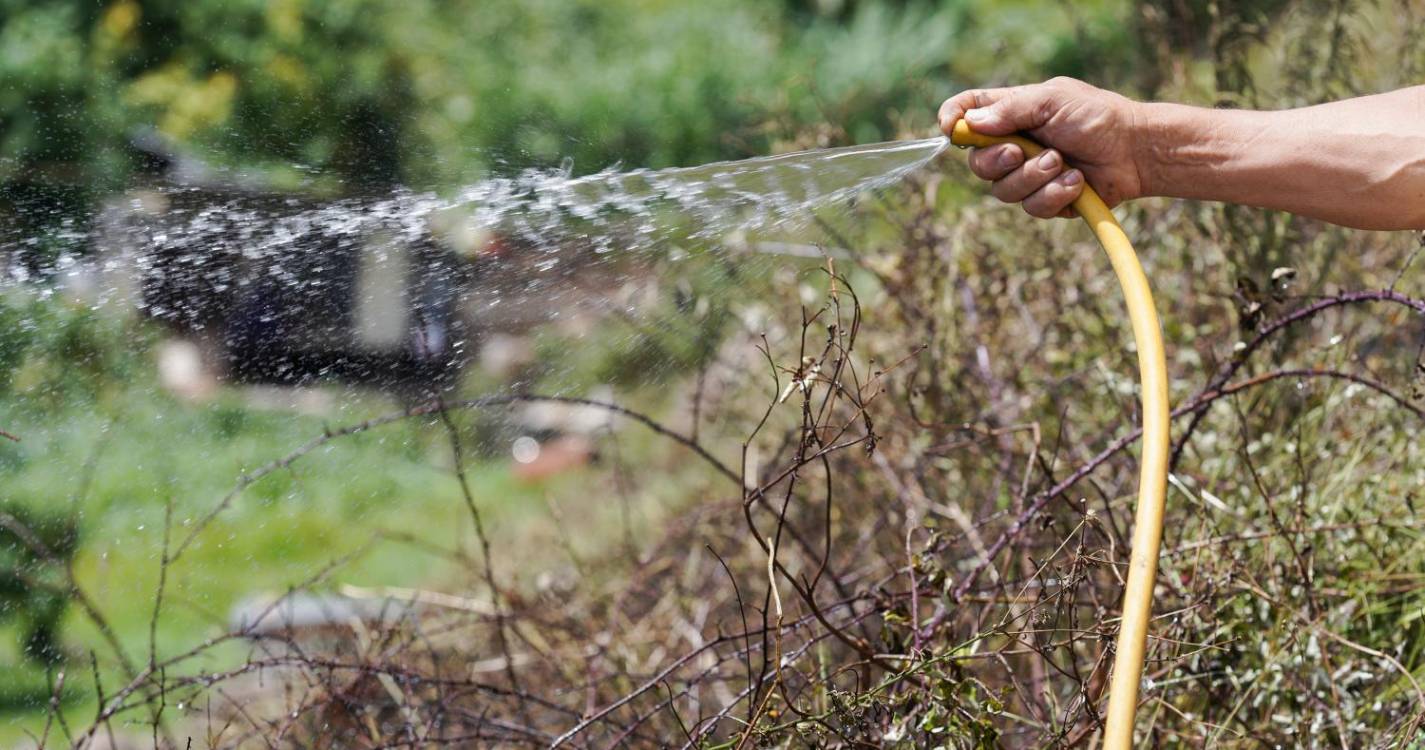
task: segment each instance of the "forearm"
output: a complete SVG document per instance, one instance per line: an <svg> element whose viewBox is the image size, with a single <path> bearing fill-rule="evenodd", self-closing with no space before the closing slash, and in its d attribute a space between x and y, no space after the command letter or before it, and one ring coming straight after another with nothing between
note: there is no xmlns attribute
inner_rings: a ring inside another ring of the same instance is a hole
<svg viewBox="0 0 1425 750"><path fill-rule="evenodd" d="M1171 104L1142 104L1135 113L1139 172L1144 194L1238 203L1288 211L1352 227L1371 229L1425 229L1425 85L1393 92L1293 110L1270 112L1204 109Z"/></svg>

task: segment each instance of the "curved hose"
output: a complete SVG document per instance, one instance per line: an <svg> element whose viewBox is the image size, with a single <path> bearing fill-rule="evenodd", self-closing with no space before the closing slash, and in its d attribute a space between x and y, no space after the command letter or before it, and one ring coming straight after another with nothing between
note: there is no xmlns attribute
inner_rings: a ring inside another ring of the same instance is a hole
<svg viewBox="0 0 1425 750"><path fill-rule="evenodd" d="M1169 425L1167 369L1161 329L1147 280L1130 241L1101 197L1087 184L1072 206L1093 231L1108 255L1124 294L1139 359L1143 420L1139 491L1128 574L1111 683L1103 746L1107 750L1126 750L1132 747L1134 719L1142 673L1162 529L1168 467ZM1017 144L1030 159L1044 148L1022 136L987 136L974 132L963 119L957 123L950 138L954 145L981 147L1010 142Z"/></svg>

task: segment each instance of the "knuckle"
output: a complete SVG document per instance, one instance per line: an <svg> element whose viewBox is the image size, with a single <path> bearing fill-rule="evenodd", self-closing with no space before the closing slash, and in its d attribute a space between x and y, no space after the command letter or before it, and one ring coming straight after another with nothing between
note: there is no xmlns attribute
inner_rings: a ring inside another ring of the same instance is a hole
<svg viewBox="0 0 1425 750"><path fill-rule="evenodd" d="M1042 123L1047 122L1050 120L1059 107L1059 97L1053 92L1038 98L1034 105L1035 109L1034 116L1035 121Z"/></svg>
<svg viewBox="0 0 1425 750"><path fill-rule="evenodd" d="M1023 195L1014 179L1015 175L1011 174L994 182L991 188L991 194L1002 202L1011 203L1022 199Z"/></svg>
<svg viewBox="0 0 1425 750"><path fill-rule="evenodd" d="M1073 198L1067 190L1058 189L1057 184L1051 183L1031 194L1022 204L1025 212L1037 218L1047 219L1055 217L1065 210Z"/></svg>
<svg viewBox="0 0 1425 750"><path fill-rule="evenodd" d="M981 91L977 89L971 89L959 93L946 100L944 108L962 112L968 109L973 108L981 95Z"/></svg>
<svg viewBox="0 0 1425 750"><path fill-rule="evenodd" d="M1035 218L1045 219L1051 218L1057 214L1060 210L1050 205L1045 200L1041 200L1030 199L1023 202L1022 207L1027 214Z"/></svg>
<svg viewBox="0 0 1425 750"><path fill-rule="evenodd" d="M1013 158L1013 152L1007 147L1002 145L988 148L975 149L969 156L968 163L971 170L976 176L989 180L998 179L1014 169L1017 165Z"/></svg>

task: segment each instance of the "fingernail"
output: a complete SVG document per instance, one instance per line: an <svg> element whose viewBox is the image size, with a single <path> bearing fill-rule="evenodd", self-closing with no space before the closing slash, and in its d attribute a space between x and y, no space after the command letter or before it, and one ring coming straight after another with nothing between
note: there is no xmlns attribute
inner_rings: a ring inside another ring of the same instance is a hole
<svg viewBox="0 0 1425 750"><path fill-rule="evenodd" d="M1060 157L1056 151L1051 150L1043 153L1040 159L1040 165L1042 169L1049 170L1057 169L1061 164Z"/></svg>
<svg viewBox="0 0 1425 750"><path fill-rule="evenodd" d="M1013 148L1006 148L1002 150L999 160L1000 165L1005 168L1011 168L1017 166L1021 163L1021 157L1018 151Z"/></svg>
<svg viewBox="0 0 1425 750"><path fill-rule="evenodd" d="M1069 170L1062 175L1059 179L1064 185L1069 186L1079 184L1082 180L1082 174L1077 170Z"/></svg>
<svg viewBox="0 0 1425 750"><path fill-rule="evenodd" d="M988 121L989 117L989 113L985 110L981 109L971 109L966 112L964 118L971 123L982 123Z"/></svg>

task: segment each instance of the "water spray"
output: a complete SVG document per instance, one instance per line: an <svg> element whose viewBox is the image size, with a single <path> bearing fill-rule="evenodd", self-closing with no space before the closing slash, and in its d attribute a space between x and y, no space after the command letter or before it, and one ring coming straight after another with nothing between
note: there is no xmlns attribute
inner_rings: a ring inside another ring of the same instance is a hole
<svg viewBox="0 0 1425 750"><path fill-rule="evenodd" d="M1147 279L1128 237L1100 196L1087 183L1072 206L1095 234L1108 256L1124 294L1138 355L1142 405L1142 441L1139 489L1129 568L1116 647L1103 740L1104 750L1126 750L1132 747L1134 722L1142 673L1163 522L1169 451L1169 415L1166 361L1160 325ZM1004 143L1015 143L1029 159L1044 151L1042 146L1022 136L989 136L974 132L963 119L954 126L950 142L961 147L984 147Z"/></svg>
<svg viewBox="0 0 1425 750"><path fill-rule="evenodd" d="M289 285L295 296L315 280L292 267L293 261L320 257L295 251L304 243L363 246L369 236L382 235L419 245L431 232L460 256L474 258L497 243L519 247L530 261L523 267L508 260L510 284L488 288L488 297L507 308L522 295L546 310L559 303L560 289L555 286L571 274L550 272L559 264L600 263L615 250L647 249L663 242L697 241L778 229L796 217L890 184L936 159L949 145L937 137L794 153L666 170L604 171L576 178L566 171L530 170L514 177L483 180L450 197L404 191L380 201L339 201L264 220L260 208L230 203L176 207L170 216L120 224L123 231L96 244L125 250L135 257L203 257L204 263L173 264L166 278L182 279L181 273L218 275L208 281L181 284L180 289L238 289L229 276L244 268ZM1147 279L1127 236L1099 195L1087 184L1072 205L1104 246L1123 289L1139 358L1143 420L1139 494L1128 577L1112 675L1103 746L1108 750L1126 750L1131 747L1162 528L1169 445L1168 387L1161 331ZM1024 136L982 136L961 120L948 141L961 147L1015 143L1031 158L1044 149ZM748 249L777 254L808 254L780 243L761 241ZM138 261L105 265L136 274L149 266ZM178 299L177 309L215 304L213 299ZM439 264L431 275L449 276Z"/></svg>

